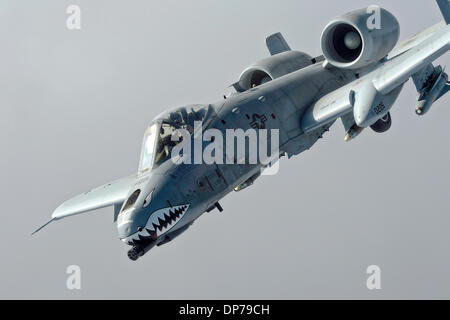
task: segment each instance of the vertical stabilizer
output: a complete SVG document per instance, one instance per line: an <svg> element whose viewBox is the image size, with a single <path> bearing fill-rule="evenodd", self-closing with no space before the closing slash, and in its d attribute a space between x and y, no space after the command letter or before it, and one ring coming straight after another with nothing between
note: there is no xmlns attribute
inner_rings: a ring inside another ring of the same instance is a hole
<svg viewBox="0 0 450 320"><path fill-rule="evenodd" d="M450 0L436 0L444 18L447 24L450 24Z"/></svg>
<svg viewBox="0 0 450 320"><path fill-rule="evenodd" d="M269 51L271 55L273 55L287 51L290 51L291 49L284 38L281 33L276 33L266 38L266 44Z"/></svg>

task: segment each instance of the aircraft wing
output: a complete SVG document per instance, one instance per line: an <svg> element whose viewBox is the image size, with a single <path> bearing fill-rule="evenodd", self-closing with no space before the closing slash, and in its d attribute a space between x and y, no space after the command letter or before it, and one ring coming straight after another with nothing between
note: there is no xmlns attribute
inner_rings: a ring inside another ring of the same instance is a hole
<svg viewBox="0 0 450 320"><path fill-rule="evenodd" d="M114 205L116 208L120 207L125 200L128 194L130 189L136 181L137 173L130 176L119 179L96 188L74 197L68 200L55 209L52 215L52 219L44 225L36 230L33 234L37 232L54 220L58 220L67 217Z"/></svg>
<svg viewBox="0 0 450 320"><path fill-rule="evenodd" d="M402 44L398 50L394 50L394 54L389 55L386 62L378 69L376 74L373 79L373 84L377 91L383 94L387 94L402 84L409 80L409 78L426 68L431 63L445 53L450 49L450 0L436 0L439 7L444 18L444 22L431 27L422 32L417 35L412 37Z"/></svg>
<svg viewBox="0 0 450 320"><path fill-rule="evenodd" d="M385 62L381 67L376 70L376 74L373 79L373 83L378 92L383 94L387 94L400 85L408 81L411 76L423 69L429 64L445 53L450 49L450 25L446 25L415 46L411 48L407 51Z"/></svg>
<svg viewBox="0 0 450 320"><path fill-rule="evenodd" d="M389 54L387 58L389 60L395 57L400 55L421 43L428 38L441 29L446 26L446 22L442 21L441 22L430 27L424 30L404 41L397 45Z"/></svg>
<svg viewBox="0 0 450 320"><path fill-rule="evenodd" d="M390 52L388 56L388 60L401 54L418 45L422 42L447 25L450 24L450 6L448 0L436 0L440 10L445 20L422 31L403 42L398 45Z"/></svg>

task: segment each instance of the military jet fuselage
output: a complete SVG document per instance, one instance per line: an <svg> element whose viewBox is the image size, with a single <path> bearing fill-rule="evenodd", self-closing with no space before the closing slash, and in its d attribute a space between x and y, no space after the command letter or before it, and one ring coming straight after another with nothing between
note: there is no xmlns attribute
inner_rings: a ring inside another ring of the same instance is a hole
<svg viewBox="0 0 450 320"><path fill-rule="evenodd" d="M204 105L190 105L175 109L156 117L149 126L144 135L138 173L92 190L65 202L54 211L51 221L107 206L113 206L120 239L132 246L127 255L134 261L154 246L166 243L182 233L203 213L214 209L223 210L218 201L232 191L239 191L251 185L271 163L242 161L234 155L231 162L226 154L222 160L211 163L181 161L186 153L174 154L174 150L183 144L189 146L199 140L203 151L217 141L202 136L203 131L212 130L226 138L229 131L238 129L244 132L265 130L277 133L277 156L291 157L311 148L339 118L344 124L346 141L352 140L367 127L378 133L387 131L391 125L390 111L405 82L412 78L419 94L416 113L423 116L433 103L449 90L448 76L440 66L433 66L432 62L448 50L450 43L450 6L448 1L437 0L446 22L434 26L398 45L399 25L395 17L386 10L375 6L354 11L334 19L325 28L322 35L322 56L316 57L290 49L279 32L266 39L271 56L248 67L233 86L236 91L218 102ZM243 160L249 160L248 144L243 155Z"/></svg>
<svg viewBox="0 0 450 320"><path fill-rule="evenodd" d="M141 248L140 243L147 241L157 244L156 240L165 241L178 234L177 230L184 230L197 218L206 211L216 207L220 199L243 184L250 179L256 179L264 168L264 164L216 164L184 164L166 160L151 170L142 171L130 194L140 193L132 197L134 204L124 206L118 216L118 228L121 239L128 244ZM311 64L311 58L304 55L309 62L308 66L289 75L252 88L244 92L234 94L224 100L205 106L189 106L180 108L165 115L166 119L181 119L184 112L189 119L190 113L204 114L203 130L214 128L220 130L224 136L227 129L241 128L244 132L254 127L256 122L259 129L279 129L279 153L291 156L311 147L330 125L325 126L303 135L299 119L316 96L328 93L323 86L331 81L341 85L351 80L351 75L344 72L334 73L322 68L321 63ZM167 126L161 116L153 122L149 128L156 125L159 129ZM297 95L298 88L303 88L307 94ZM143 147L143 157L147 153ZM193 122L185 124L193 126ZM290 51L286 56L291 56Z"/></svg>

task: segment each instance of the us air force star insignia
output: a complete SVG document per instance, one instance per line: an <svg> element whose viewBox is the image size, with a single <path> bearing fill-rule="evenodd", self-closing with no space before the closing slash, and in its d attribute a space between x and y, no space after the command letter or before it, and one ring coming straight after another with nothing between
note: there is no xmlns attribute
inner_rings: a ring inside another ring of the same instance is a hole
<svg viewBox="0 0 450 320"><path fill-rule="evenodd" d="M265 122L267 121L267 117L263 114L262 115L254 114L252 116L252 121L250 124L253 129L264 129L265 127Z"/></svg>

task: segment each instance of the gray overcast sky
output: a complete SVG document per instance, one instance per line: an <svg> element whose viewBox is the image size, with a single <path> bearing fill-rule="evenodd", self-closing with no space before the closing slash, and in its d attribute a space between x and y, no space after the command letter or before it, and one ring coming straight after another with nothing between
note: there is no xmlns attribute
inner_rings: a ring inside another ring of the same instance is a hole
<svg viewBox="0 0 450 320"><path fill-rule="evenodd" d="M0 5L0 111L0 156L1 231L0 298L374 298L448 298L450 293L450 161L449 96L440 100L424 118L414 115L416 95L412 82L407 84L392 112L393 128L385 134L378 135L367 129L352 143L343 142L344 132L340 122L308 152L290 160L282 159L279 174L262 178L250 189L229 195L221 202L225 212L212 211L200 218L191 229L173 242L153 250L135 264L126 257L127 246L119 241L111 208L55 223L31 238L30 232L47 220L55 207L72 196L137 170L139 150L143 132L153 117L169 108L190 103L216 102L247 65L266 56L265 36L281 30L292 48L320 56L320 37L323 27L336 15L375 3L389 9L400 20L403 39L442 19L434 1L358 1L354 0L276 1L123 1L75 0L31 1L3 0ZM82 290L73 292L66 289L66 267L73 264L80 265L82 272ZM380 265L382 272L382 290L369 291L366 287L366 267L372 264ZM82 12L82 30L66 30L66 7L71 4L80 5ZM444 65L449 63L448 55L438 61Z"/></svg>

